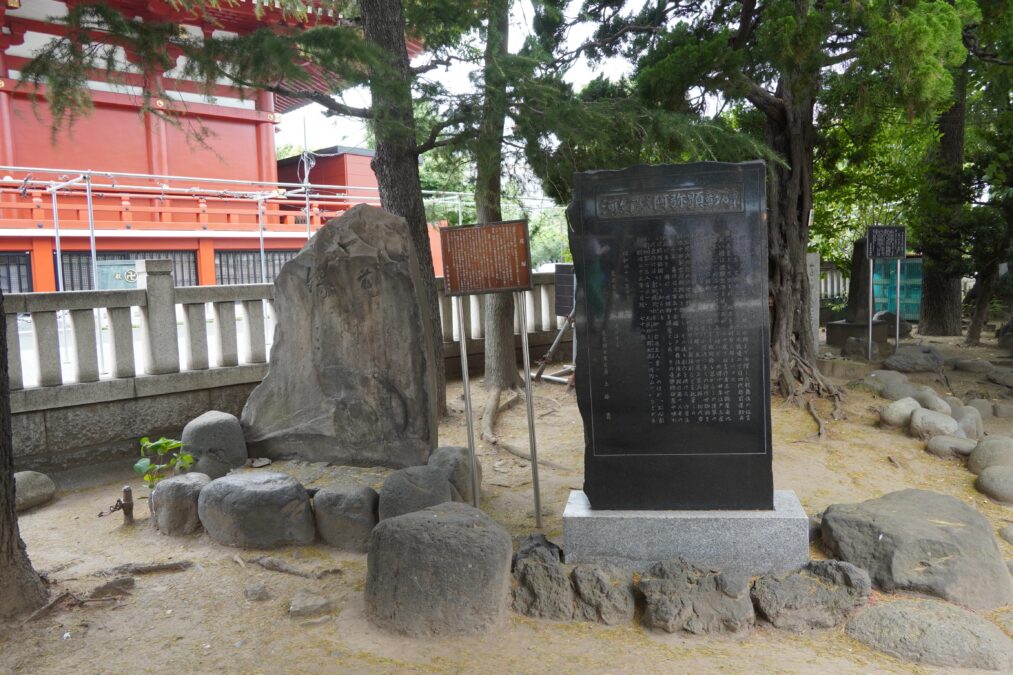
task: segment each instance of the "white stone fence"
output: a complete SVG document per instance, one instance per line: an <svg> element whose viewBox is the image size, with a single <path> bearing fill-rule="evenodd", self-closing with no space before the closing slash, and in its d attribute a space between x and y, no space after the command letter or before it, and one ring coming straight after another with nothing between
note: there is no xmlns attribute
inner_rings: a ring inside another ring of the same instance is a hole
<svg viewBox="0 0 1013 675"><path fill-rule="evenodd" d="M137 262L137 289L11 294L4 299L16 464L21 468L54 468L134 452L140 436L177 433L187 421L212 408L239 414L249 392L266 374L273 327L272 284L174 287L169 260L150 260ZM555 316L553 274L536 274L534 290L524 294L532 351L536 358L551 343L562 320ZM482 368L484 299L475 295L464 302L464 326L472 369ZM437 279L448 376L460 374L459 349L455 343L461 331L443 291L442 279ZM560 358L569 358L570 344L560 350ZM519 313L514 322L519 344Z"/></svg>

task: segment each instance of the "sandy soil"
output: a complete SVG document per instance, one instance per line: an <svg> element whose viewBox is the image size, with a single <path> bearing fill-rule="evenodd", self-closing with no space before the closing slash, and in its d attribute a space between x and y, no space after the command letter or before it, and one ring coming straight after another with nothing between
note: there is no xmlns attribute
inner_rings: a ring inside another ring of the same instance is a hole
<svg viewBox="0 0 1013 675"><path fill-rule="evenodd" d="M0 672L47 673L80 672L528 672L909 672L920 669L865 648L839 630L796 636L761 625L745 638L688 637L650 634L633 625L609 628L591 624L543 622L511 615L500 630L480 637L414 641L376 631L364 618L365 556L338 553L323 546L291 548L271 553L306 571L340 567L343 573L316 580L268 571L243 561L260 554L217 546L204 535L176 540L159 535L146 523L147 504L138 504L139 523L132 528L123 528L118 514L100 519L95 515L114 501L126 481L141 495L147 490L127 471L102 473L94 484L64 491L54 503L21 515L21 526L34 564L54 582L54 593L65 590L83 594L104 580L95 574L120 563L189 560L196 565L186 572L138 577L133 594L118 604L100 603L57 610L27 625L0 627ZM828 422L829 439L814 439L816 425L808 413L772 400L775 487L795 490L808 513L820 511L831 503L866 499L909 486L948 493L974 506L998 528L1013 521L1013 509L989 501L973 489L973 477L959 462L941 460L923 452L922 444L895 431L876 428L877 410L882 401L860 390L851 390L845 404L848 419ZM546 533L560 540L562 511L569 491L581 486L582 433L573 395L557 384L536 385L535 404L540 456L566 468L541 468ZM535 530L529 463L485 445L478 450L485 472L484 509L517 538ZM300 463L274 464L313 486L336 480L354 480L380 486L385 470L352 470ZM337 600L339 612L319 623L288 619L288 602L299 588L313 588ZM1009 394L977 375L948 371L945 382L930 374L911 378L965 398L969 392L994 398ZM460 382L450 384L451 414L440 426L442 444L464 444L465 431ZM526 448L524 405L505 412L500 428L505 439ZM1001 361L1009 358L992 348L967 350L951 339L933 341L948 355L969 355ZM273 598L257 603L244 600L243 587L256 581L265 583ZM987 432L1013 435L1013 420L988 418ZM63 484L80 485L80 475L59 477ZM999 541L1005 557L1013 559L1013 546ZM873 602L886 602L895 597L876 593ZM480 381L474 381L475 399L482 400ZM829 421L829 404L821 404L820 410ZM986 614L995 620L1003 611ZM810 554L824 556L815 546Z"/></svg>

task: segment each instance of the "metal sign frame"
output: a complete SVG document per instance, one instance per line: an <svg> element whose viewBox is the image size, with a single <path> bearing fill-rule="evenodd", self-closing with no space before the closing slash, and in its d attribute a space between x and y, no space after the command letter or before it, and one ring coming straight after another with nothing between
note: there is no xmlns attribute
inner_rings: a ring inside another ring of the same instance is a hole
<svg viewBox="0 0 1013 675"><path fill-rule="evenodd" d="M874 299L874 265L876 260L885 260L894 259L896 263L895 294L895 333L894 354L899 349L901 312L900 308L901 262L906 256L906 228L902 226L868 226L866 236L866 250L869 264L868 333L868 360L872 362ZM873 247L874 235L888 232L895 234L900 233L900 245L899 256L897 250L885 252Z"/></svg>

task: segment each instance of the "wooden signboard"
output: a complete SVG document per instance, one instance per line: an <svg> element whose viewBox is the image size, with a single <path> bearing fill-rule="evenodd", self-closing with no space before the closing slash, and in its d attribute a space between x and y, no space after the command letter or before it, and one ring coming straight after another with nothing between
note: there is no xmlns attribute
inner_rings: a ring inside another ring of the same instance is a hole
<svg viewBox="0 0 1013 675"><path fill-rule="evenodd" d="M902 226L873 226L868 228L867 237L867 258L872 259L893 259L904 258L906 254L906 228Z"/></svg>
<svg viewBox="0 0 1013 675"><path fill-rule="evenodd" d="M452 228L440 228L440 235L446 296L452 296L530 290L532 286L528 225L526 219Z"/></svg>

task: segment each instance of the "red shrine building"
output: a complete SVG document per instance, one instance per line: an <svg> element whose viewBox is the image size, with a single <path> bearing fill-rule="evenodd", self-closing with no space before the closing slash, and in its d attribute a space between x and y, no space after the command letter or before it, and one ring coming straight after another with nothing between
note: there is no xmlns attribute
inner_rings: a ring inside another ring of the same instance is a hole
<svg viewBox="0 0 1013 675"><path fill-rule="evenodd" d="M306 103L263 92L245 100L229 85L216 86L213 100L205 99L197 83L175 78L172 71L157 74L167 95L154 104L180 123L142 110L141 76L123 71L114 83L100 71L88 82L95 109L53 137L43 89L20 83L20 70L38 49L65 29L51 18L65 15L71 0L0 0L0 284L5 292L92 289L98 278L91 261L172 258L177 285L269 282L323 222L358 202L378 203L369 151L331 148L312 173L314 187L299 189L303 180L297 158L276 162L275 128L283 114ZM176 22L198 35L244 34L266 25L290 31L294 26L268 3L258 18L252 0L239 0L202 18L174 10L166 0L105 0L109 4L140 20ZM328 22L327 14L311 12L304 25ZM421 53L421 43L409 41L409 53ZM194 129L207 132L203 142L194 141Z"/></svg>

